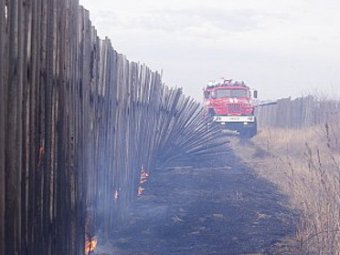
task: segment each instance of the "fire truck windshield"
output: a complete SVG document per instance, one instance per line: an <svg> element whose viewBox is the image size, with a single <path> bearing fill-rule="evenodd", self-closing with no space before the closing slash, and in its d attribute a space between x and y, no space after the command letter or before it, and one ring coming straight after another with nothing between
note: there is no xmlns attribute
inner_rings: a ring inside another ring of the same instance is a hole
<svg viewBox="0 0 340 255"><path fill-rule="evenodd" d="M226 97L237 98L248 97L248 95L247 90L241 89L228 90L226 89L220 89L216 90L216 98L221 98Z"/></svg>

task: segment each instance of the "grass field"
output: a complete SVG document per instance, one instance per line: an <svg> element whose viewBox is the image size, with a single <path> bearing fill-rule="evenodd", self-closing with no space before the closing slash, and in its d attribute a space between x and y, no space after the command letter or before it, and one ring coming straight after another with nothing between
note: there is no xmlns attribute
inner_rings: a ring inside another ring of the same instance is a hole
<svg viewBox="0 0 340 255"><path fill-rule="evenodd" d="M301 254L315 254L340 255L340 249L340 136L340 123L332 123L298 130L284 129L265 129L250 141L243 141L233 140L232 144L237 154L255 169L258 174L276 184L280 190L289 197L291 204L300 214L295 238L299 247Z"/></svg>

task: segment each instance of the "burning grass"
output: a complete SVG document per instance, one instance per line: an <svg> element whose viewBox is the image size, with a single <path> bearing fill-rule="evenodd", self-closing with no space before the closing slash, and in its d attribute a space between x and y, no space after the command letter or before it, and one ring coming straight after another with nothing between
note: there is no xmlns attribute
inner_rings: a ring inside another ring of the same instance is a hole
<svg viewBox="0 0 340 255"><path fill-rule="evenodd" d="M283 192L289 196L292 206L300 212L300 219L297 225L297 231L296 236L301 254L340 254L340 146L339 142L340 134L340 124L336 123L298 130L276 129L270 129L264 130L250 142L240 143L233 141L233 145L236 152L252 166L256 169L257 173L275 183Z"/></svg>

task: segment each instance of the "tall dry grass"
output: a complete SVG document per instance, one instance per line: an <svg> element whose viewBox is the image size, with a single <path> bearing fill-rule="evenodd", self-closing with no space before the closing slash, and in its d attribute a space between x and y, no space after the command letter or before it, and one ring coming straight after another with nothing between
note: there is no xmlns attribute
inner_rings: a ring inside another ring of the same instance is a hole
<svg viewBox="0 0 340 255"><path fill-rule="evenodd" d="M340 140L340 123L334 122L332 123L299 130L277 129L270 129L264 130L249 143L242 146L235 146L235 150L256 169L259 174L277 184L280 189L289 196L292 206L300 212L300 217L297 227L296 238L298 242L301 254L315 254L340 255Z"/></svg>

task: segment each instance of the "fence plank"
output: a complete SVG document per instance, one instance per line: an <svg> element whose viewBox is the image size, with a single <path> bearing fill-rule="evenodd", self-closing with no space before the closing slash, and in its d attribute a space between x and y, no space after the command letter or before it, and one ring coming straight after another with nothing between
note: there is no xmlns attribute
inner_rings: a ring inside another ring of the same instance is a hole
<svg viewBox="0 0 340 255"><path fill-rule="evenodd" d="M5 56L5 43L7 36L5 28L7 20L5 14L7 7L5 7L5 0L0 0L0 254L5 254L5 137L6 117L5 115L7 107L6 96L7 95L6 86L5 66L7 66L7 60Z"/></svg>

